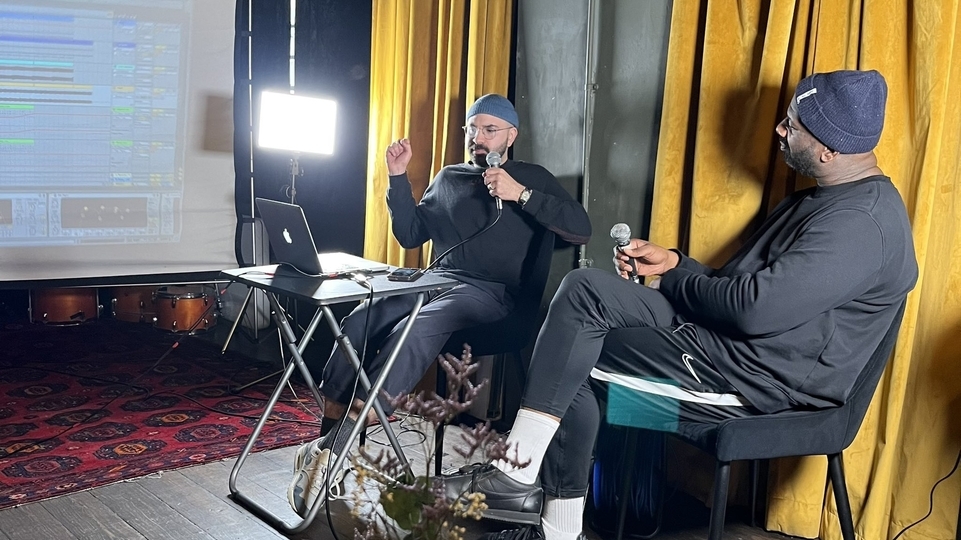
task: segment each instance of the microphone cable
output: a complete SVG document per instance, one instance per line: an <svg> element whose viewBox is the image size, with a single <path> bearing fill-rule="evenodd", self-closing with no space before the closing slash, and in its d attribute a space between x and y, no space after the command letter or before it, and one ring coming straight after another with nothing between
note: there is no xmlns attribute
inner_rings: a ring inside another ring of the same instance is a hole
<svg viewBox="0 0 961 540"><path fill-rule="evenodd" d="M424 270L424 273L434 268L438 262L442 260L446 256L455 249L478 237L492 228L498 222L502 215L503 211L501 205L497 205L497 215L491 223L468 237L458 242L446 250L434 259Z"/></svg>
<svg viewBox="0 0 961 540"><path fill-rule="evenodd" d="M465 244L489 230L498 222L502 215L503 211L502 203L500 198L496 197L496 203L497 215L494 220L490 224L466 238L458 242L446 250L440 255L434 258L434 260L423 270L426 272L434 268L436 264L440 261L447 255L455 249ZM498 159L498 165L495 167L499 167L499 160L500 156L498 153L494 152Z"/></svg>
<svg viewBox="0 0 961 540"><path fill-rule="evenodd" d="M446 256L455 249L465 244L491 229L500 219L502 211L498 210L497 217L488 225L479 231L464 239L458 242L446 250L440 255L435 258L424 270L424 273L434 268L438 262L442 260Z"/></svg>

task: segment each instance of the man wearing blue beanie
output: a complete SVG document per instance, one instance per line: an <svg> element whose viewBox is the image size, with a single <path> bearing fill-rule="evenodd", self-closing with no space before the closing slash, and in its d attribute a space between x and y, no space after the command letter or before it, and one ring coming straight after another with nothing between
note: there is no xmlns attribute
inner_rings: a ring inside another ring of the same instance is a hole
<svg viewBox="0 0 961 540"><path fill-rule="evenodd" d="M821 164L839 157L846 164L856 159L864 168L852 164L853 174L860 175L868 172L880 174L873 151L880 138L883 127L887 88L883 77L876 71L838 71L830 73L815 74L802 80L798 85L788 109L788 117L777 127L786 163L802 175L817 179L821 186L838 182L831 178L820 178ZM793 137L797 132L796 124L814 139ZM843 156L860 156L855 159Z"/></svg>
<svg viewBox="0 0 961 540"><path fill-rule="evenodd" d="M717 423L729 418L791 410L839 407L848 399L855 381L892 322L918 275L909 219L898 190L879 167L874 151L882 132L887 86L877 71L840 71L815 74L799 82L783 120L774 128L785 162L796 171L816 180L818 186L793 193L779 204L744 246L721 268L710 268L681 253L636 238L613 253L617 274L592 267L567 273L552 302L534 348L521 409L507 439L527 467L518 470L501 461L446 480L449 497L476 491L487 494L488 516L533 525L496 534L499 539L575 540L582 531L582 515L590 476L593 448L608 387L616 385L648 394L642 410L632 409L631 415L660 430L682 429L684 422ZM534 517L513 501L542 492L545 497L542 514ZM630 272L657 278L649 288L627 279Z"/></svg>
<svg viewBox="0 0 961 540"><path fill-rule="evenodd" d="M419 201L415 200L406 171L413 154L410 140L405 138L390 144L385 153L389 179L386 204L392 216L392 232L403 247L411 250L431 240L436 257L427 270L461 282L443 294L431 293L413 324L382 389L392 397L411 392L454 332L508 317L531 278L529 269L536 258L551 256L556 237L573 244L586 244L591 234L591 224L584 207L568 194L549 171L538 165L507 159L507 151L518 135L519 118L512 104L504 96L489 94L478 98L468 110L463 133L472 161L442 168ZM296 453L293 478L287 491L292 508L303 516L324 491L328 466L343 451L367 394L360 388L351 403L356 373L336 344L324 372L322 392L325 398L325 420L339 420L324 437L302 446ZM343 320L342 329L354 345L360 347L368 334L375 342L365 348L370 352L362 362L371 381L379 374L402 331L416 299L415 295L401 295L364 302ZM541 497L531 497L529 511L539 513ZM495 152L502 156L499 163L486 159ZM339 470L330 483L335 486L344 474ZM385 411L389 414L394 407L382 399Z"/></svg>

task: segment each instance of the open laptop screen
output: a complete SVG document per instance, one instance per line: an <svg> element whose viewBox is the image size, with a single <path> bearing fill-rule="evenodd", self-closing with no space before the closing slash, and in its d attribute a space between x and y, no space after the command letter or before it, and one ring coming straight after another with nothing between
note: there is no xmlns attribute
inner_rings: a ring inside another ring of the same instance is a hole
<svg viewBox="0 0 961 540"><path fill-rule="evenodd" d="M342 252L318 253L302 207L298 205L261 198L255 198L256 204L263 221L271 247L278 262L287 264L306 274L313 275L323 275L356 271L364 271L369 273L384 272L390 270L387 264L368 260Z"/></svg>

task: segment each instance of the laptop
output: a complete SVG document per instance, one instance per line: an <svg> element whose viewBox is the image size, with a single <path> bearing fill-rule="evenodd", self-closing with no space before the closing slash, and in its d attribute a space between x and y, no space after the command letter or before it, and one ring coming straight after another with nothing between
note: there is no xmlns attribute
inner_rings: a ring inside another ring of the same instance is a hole
<svg viewBox="0 0 961 540"><path fill-rule="evenodd" d="M291 266L303 273L311 275L325 275L355 272L380 273L389 271L389 265L341 252L318 253L303 210L299 205L280 202L262 198L255 198L256 204L262 218L270 244L278 261Z"/></svg>

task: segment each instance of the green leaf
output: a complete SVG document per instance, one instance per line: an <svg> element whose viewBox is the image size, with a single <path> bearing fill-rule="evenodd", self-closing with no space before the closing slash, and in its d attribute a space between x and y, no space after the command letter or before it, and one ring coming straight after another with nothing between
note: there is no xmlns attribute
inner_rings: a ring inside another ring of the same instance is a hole
<svg viewBox="0 0 961 540"><path fill-rule="evenodd" d="M380 502L386 514L405 530L412 530L421 520L421 511L422 507L433 503L433 496L425 487L425 482L419 477L413 490L409 487L386 486L381 490Z"/></svg>

